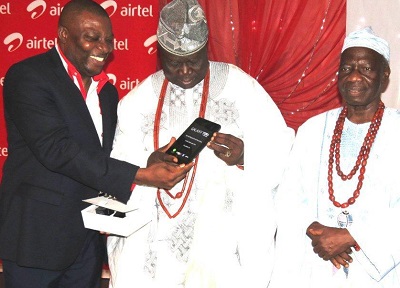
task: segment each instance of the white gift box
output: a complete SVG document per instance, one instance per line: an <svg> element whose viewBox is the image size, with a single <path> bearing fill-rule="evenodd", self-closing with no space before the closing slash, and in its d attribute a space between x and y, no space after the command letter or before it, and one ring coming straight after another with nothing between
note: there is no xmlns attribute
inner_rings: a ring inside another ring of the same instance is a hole
<svg viewBox="0 0 400 288"><path fill-rule="evenodd" d="M81 211L85 228L91 229L121 236L127 237L137 231L151 222L150 217L140 212L140 210L136 207L129 206L121 202L111 199L103 197L96 197L82 201L93 204ZM110 215L96 214L96 208L101 207L127 214L124 218L114 216L114 214Z"/></svg>

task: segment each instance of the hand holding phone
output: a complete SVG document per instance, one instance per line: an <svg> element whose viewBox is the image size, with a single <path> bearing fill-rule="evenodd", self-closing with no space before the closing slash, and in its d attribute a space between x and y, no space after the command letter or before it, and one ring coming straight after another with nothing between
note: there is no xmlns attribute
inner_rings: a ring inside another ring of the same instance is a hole
<svg viewBox="0 0 400 288"><path fill-rule="evenodd" d="M186 164L190 163L196 157L212 138L213 134L221 129L221 126L218 124L203 118L199 117L186 129L183 133L172 145L166 152L166 153L177 157L179 164L183 163Z"/></svg>

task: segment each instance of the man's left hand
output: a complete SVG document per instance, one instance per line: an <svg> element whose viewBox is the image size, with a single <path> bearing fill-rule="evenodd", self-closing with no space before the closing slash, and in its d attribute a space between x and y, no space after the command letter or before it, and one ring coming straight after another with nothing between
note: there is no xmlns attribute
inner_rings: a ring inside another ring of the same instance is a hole
<svg viewBox="0 0 400 288"><path fill-rule="evenodd" d="M214 150L214 154L219 158L223 160L227 165L244 165L244 142L240 139L234 136L227 134L216 132L213 136L211 140L207 145L210 149Z"/></svg>

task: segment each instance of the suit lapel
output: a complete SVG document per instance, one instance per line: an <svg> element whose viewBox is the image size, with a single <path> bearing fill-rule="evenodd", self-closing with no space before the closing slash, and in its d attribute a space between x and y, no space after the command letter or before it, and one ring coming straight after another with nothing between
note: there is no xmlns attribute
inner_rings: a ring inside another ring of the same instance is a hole
<svg viewBox="0 0 400 288"><path fill-rule="evenodd" d="M105 86L99 93L99 100L102 113L103 136L103 147L104 151L111 151L115 130L115 126L113 123L112 107L113 106L108 103L109 101L107 94L104 90Z"/></svg>

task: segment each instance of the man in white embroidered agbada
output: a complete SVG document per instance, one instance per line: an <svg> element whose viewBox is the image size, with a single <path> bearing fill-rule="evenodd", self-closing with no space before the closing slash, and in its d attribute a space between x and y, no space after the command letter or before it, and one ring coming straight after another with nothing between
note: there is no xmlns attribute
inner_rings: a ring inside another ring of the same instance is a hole
<svg viewBox="0 0 400 288"><path fill-rule="evenodd" d="M400 218L400 177L394 168L400 160L398 150L400 146L400 111L385 107L381 99L381 94L387 87L390 73L389 62L389 47L386 41L374 34L370 26L349 34L344 41L338 75L338 86L345 106L318 115L310 119L299 128L290 158L290 163L276 196L276 208L278 215L277 248L277 261L275 265L270 287L312 287L370 287L400 288L398 264L400 260L400 232L398 225Z"/></svg>
<svg viewBox="0 0 400 288"><path fill-rule="evenodd" d="M207 54L208 29L203 10L195 0L174 0L162 9L157 32L159 55L163 69L150 76L120 101L118 113L119 119L112 156L130 162L145 163L147 157L159 144L180 135L193 120L200 116L219 124L223 127L200 154L186 182L179 184L169 191L147 187L135 187L129 202L140 207L141 212L148 214L152 222L127 238L110 236L108 242L109 261L111 274L110 288L131 287L191 287L256 287L265 288L268 284L273 261L275 225L272 194L280 181L294 136L293 130L288 128L279 110L267 93L255 80L234 65L209 61Z"/></svg>

